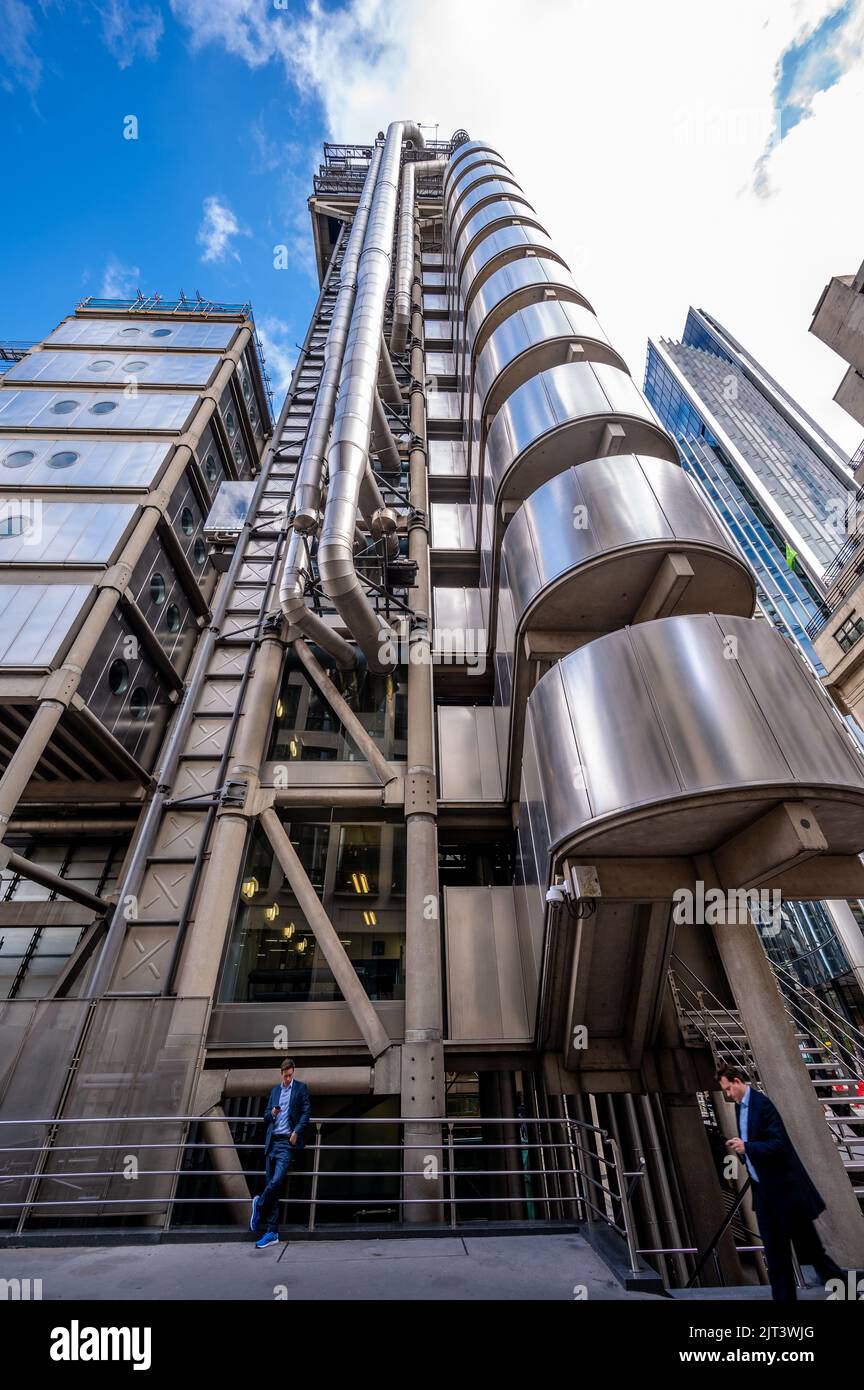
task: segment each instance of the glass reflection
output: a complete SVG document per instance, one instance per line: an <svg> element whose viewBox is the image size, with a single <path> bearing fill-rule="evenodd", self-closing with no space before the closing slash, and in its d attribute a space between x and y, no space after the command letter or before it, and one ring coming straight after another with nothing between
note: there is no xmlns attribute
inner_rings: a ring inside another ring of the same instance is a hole
<svg viewBox="0 0 864 1390"><path fill-rule="evenodd" d="M312 814L293 813L284 823L295 850L371 1000L404 998L405 898L406 857L404 824L381 822L333 822L311 819ZM221 1002L339 1001L342 996L293 893L263 833L258 826L253 833L242 878L232 937L220 992Z"/></svg>

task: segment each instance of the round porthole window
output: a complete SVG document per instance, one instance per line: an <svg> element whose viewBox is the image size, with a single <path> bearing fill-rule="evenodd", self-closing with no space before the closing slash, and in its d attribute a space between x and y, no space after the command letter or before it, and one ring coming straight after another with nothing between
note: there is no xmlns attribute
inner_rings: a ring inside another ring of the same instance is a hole
<svg viewBox="0 0 864 1390"><path fill-rule="evenodd" d="M244 458L243 449L239 441L234 444L233 452L235 460L238 464L242 463Z"/></svg>
<svg viewBox="0 0 864 1390"><path fill-rule="evenodd" d="M133 720L138 722L142 721L146 718L149 708L149 700L146 691L141 687L137 687L133 691L130 697L129 704L130 713Z"/></svg>
<svg viewBox="0 0 864 1390"><path fill-rule="evenodd" d="M126 363L123 369L125 373L138 373L147 369L148 363L142 360L137 360Z"/></svg>
<svg viewBox="0 0 864 1390"><path fill-rule="evenodd" d="M192 534L195 528L194 516L190 508L184 507L181 512L180 518L180 522L183 533L188 536Z"/></svg>
<svg viewBox="0 0 864 1390"><path fill-rule="evenodd" d="M27 522L31 520L25 517L23 513L15 513L0 517L0 539L17 537L26 534L32 530L32 520L28 526Z"/></svg>
<svg viewBox="0 0 864 1390"><path fill-rule="evenodd" d="M103 373L109 371L114 364L112 361L105 359L101 359L91 363L89 366L89 371Z"/></svg>
<svg viewBox="0 0 864 1390"><path fill-rule="evenodd" d="M114 694L121 694L129 687L129 669L127 663L121 659L115 659L109 668L108 677L109 687Z"/></svg>
<svg viewBox="0 0 864 1390"><path fill-rule="evenodd" d="M207 550L206 545L203 539L199 537L195 542L193 552L196 564L200 566L204 564L207 554Z"/></svg>
<svg viewBox="0 0 864 1390"><path fill-rule="evenodd" d="M121 330L118 336L126 338L134 338L140 336L141 330L137 327L133 327L129 326Z"/></svg>
<svg viewBox="0 0 864 1390"><path fill-rule="evenodd" d="M64 399L54 403L51 407L51 412L62 415L70 413L80 406L80 401L69 399Z"/></svg>
<svg viewBox="0 0 864 1390"><path fill-rule="evenodd" d="M177 605L172 603L166 610L166 624L169 631L175 633L180 630L181 622L181 616L180 611Z"/></svg>
<svg viewBox="0 0 864 1390"><path fill-rule="evenodd" d="M117 402L109 400L95 402L90 408L90 413L97 415L105 415L114 411L117 407Z"/></svg>
<svg viewBox="0 0 864 1390"><path fill-rule="evenodd" d="M218 465L215 458L212 454L208 454L205 461L205 473L209 482L215 482L219 473Z"/></svg>
<svg viewBox="0 0 864 1390"><path fill-rule="evenodd" d="M225 420L227 429L228 429L229 433L233 433L236 427L236 422L233 414L230 410L226 412Z"/></svg>
<svg viewBox="0 0 864 1390"><path fill-rule="evenodd" d="M35 456L33 451L27 450L16 450L5 457L3 461L5 467L14 469L23 467L32 462Z"/></svg>
<svg viewBox="0 0 864 1390"><path fill-rule="evenodd" d="M149 589L151 601L157 605L162 605L166 597L166 584L164 578L161 574L155 573L151 577Z"/></svg>
<svg viewBox="0 0 864 1390"><path fill-rule="evenodd" d="M251 394L251 390L248 379L244 377L242 385L242 388L244 399L248 400Z"/></svg>
<svg viewBox="0 0 864 1390"><path fill-rule="evenodd" d="M157 338L163 338L171 336L173 330L169 328L157 328L152 331L152 337Z"/></svg>
<svg viewBox="0 0 864 1390"><path fill-rule="evenodd" d="M50 456L48 460L49 467L56 469L61 469L69 467L78 461L79 455L73 451L60 451Z"/></svg>

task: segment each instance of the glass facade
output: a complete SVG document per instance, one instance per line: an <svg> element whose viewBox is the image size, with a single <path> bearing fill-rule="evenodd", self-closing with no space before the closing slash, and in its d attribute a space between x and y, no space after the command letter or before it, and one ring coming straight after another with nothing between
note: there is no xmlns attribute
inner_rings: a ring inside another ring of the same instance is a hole
<svg viewBox="0 0 864 1390"><path fill-rule="evenodd" d="M284 821L295 850L371 1000L404 999L406 842L404 822L330 820L322 814L292 812ZM221 1002L286 1002L339 1001L342 996L323 955L264 834L257 826L251 837L220 995Z"/></svg>
<svg viewBox="0 0 864 1390"><path fill-rule="evenodd" d="M665 426L675 438L683 467L695 480L743 554L756 578L758 604L765 617L794 644L817 675L825 674L807 633L823 594L822 573L844 541L840 521L855 485L844 454L718 323L702 311L689 310L682 342L649 341L644 391ZM860 1024L864 1017L864 1004L826 906L820 903L785 903L782 929L775 938L764 941L770 958L794 972L803 984L817 990L838 1010Z"/></svg>

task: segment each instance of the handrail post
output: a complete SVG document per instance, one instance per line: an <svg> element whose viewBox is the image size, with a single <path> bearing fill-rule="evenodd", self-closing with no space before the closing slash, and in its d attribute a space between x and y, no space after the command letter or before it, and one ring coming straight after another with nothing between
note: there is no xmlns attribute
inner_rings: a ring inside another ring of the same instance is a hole
<svg viewBox="0 0 864 1390"><path fill-rule="evenodd" d="M611 1151L613 1163L617 1173L619 1198L621 1205L622 1215L631 1273L635 1275L639 1272L638 1259L631 1208L625 1181L622 1157L620 1149L616 1139L607 1134L605 1137Z"/></svg>
<svg viewBox="0 0 864 1390"><path fill-rule="evenodd" d="M322 1124L319 1120L316 1124L316 1131L313 1162L313 1167L308 1228L310 1232L314 1231L315 1225L316 1206L320 1168L320 1156Z"/></svg>
<svg viewBox="0 0 864 1390"><path fill-rule="evenodd" d="M457 1224L457 1209L455 1189L455 1163L454 1140L454 1127L452 1121L447 1123L447 1141L449 1170L448 1183L450 1198L450 1222L451 1228L455 1229Z"/></svg>

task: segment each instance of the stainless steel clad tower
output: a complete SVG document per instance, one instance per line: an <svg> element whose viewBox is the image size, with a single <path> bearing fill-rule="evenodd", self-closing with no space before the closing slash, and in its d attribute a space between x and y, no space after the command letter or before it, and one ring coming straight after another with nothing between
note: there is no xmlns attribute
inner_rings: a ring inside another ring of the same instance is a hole
<svg viewBox="0 0 864 1390"><path fill-rule="evenodd" d="M57 989L45 1008L78 1008L56 1049L74 1080L54 1100L74 1135L100 1089L125 1127L121 1078L135 1075L142 1105L168 1067L177 1083L158 1092L168 1179L151 1174L147 1211L123 1193L123 1219L176 1227L204 1208L209 1222L242 1221L257 1162L248 1131L281 1054L290 1050L312 1091L316 1129L310 1169L295 1178L304 1220L455 1221L462 1201L479 1220L604 1214L599 1144L610 1143L642 1176L626 1228L669 1283L682 1280L723 1214L723 1190L710 1145L727 1120L713 1095L713 1069L735 1037L773 1093L829 1202L828 1234L850 1264L864 1254L855 1192L801 1053L803 998L781 994L761 944L763 898L850 896L862 875L864 772L857 748L807 669L755 612L752 573L679 464L676 446L636 385L502 155L462 133L430 146L415 122L398 120L370 145L328 145L309 205L322 290L258 479L218 495L206 528L217 575L190 675L182 682L115 886L74 972L74 999ZM51 1223L35 1178L16 1217L21 1231ZM749 1278L729 1238L716 1253L717 1277ZM0 792L10 815L27 780L12 764ZM20 1020L22 1068L36 1065L32 1016ZM457 1124L474 1117L482 1137L459 1150ZM555 1141L553 1125L574 1126L590 1146ZM62 1154L49 1150L45 1172L64 1172ZM85 1218L109 1222L109 1204Z"/></svg>

